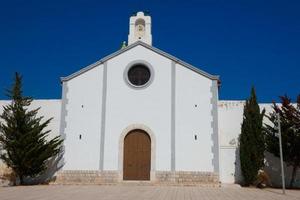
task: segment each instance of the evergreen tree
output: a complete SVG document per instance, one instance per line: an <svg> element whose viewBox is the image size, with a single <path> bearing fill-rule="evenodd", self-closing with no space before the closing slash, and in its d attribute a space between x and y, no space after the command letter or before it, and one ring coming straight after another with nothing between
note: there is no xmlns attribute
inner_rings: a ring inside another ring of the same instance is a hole
<svg viewBox="0 0 300 200"><path fill-rule="evenodd" d="M38 117L37 115L40 108L32 110L28 109L32 101L32 98L23 96L22 87L22 78L17 72L15 75L15 81L12 87L8 92L8 97L11 98L11 103L3 107L4 111L0 116L2 123L0 123L0 142L1 152L0 157L8 167L10 167L20 180L20 184L24 184L24 177L34 177L44 172L47 168L47 161L55 156L57 156L61 150L63 140L59 136L55 137L51 140L47 138L50 130L43 131L52 119L43 120L43 117Z"/></svg>
<svg viewBox="0 0 300 200"><path fill-rule="evenodd" d="M273 112L267 116L271 123L269 124L265 124L266 142L266 147L269 152L278 157L280 156L279 149L279 142L277 126L278 128L277 112L280 116L281 125L282 141L283 159L287 165L293 167L292 176L290 182L289 187L292 188L294 184L298 168L300 167L300 94L297 99L297 104L296 106L291 103L291 99L286 95L280 97L281 101L281 107L273 103Z"/></svg>
<svg viewBox="0 0 300 200"><path fill-rule="evenodd" d="M246 102L244 107L243 120L241 130L241 134L239 138L240 161L241 165L241 170L244 178L244 182L246 186L252 185L257 178L258 171L264 167L264 152L265 148L264 144L263 123L263 118L265 111L264 109L261 113L257 101L254 87L252 87L251 92L251 96Z"/></svg>

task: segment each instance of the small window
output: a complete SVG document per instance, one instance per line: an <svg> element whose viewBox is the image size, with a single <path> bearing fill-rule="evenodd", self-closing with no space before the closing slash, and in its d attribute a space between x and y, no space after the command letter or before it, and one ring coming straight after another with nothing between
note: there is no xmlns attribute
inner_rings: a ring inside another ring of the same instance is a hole
<svg viewBox="0 0 300 200"><path fill-rule="evenodd" d="M135 86L142 86L146 84L150 79L151 74L150 69L146 66L142 64L137 64L133 66L128 70L128 79L131 84Z"/></svg>

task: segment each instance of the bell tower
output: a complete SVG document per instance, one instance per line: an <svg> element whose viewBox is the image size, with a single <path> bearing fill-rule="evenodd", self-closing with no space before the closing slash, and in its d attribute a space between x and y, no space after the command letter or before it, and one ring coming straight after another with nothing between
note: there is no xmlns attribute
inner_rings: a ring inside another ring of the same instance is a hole
<svg viewBox="0 0 300 200"><path fill-rule="evenodd" d="M137 12L136 14L131 16L130 19L129 26L128 45L129 45L137 41L141 41L150 45L152 45L151 25L151 17L143 12Z"/></svg>

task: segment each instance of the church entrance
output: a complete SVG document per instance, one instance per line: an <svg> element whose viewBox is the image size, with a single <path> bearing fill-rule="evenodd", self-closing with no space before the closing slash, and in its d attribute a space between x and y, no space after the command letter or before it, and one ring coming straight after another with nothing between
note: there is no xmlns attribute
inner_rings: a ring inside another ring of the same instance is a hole
<svg viewBox="0 0 300 200"><path fill-rule="evenodd" d="M124 146L123 175L123 179L126 180L150 180L151 152L151 140L149 136L145 131L141 130L137 129L139 130L133 130L129 132L126 136L124 140Z"/></svg>

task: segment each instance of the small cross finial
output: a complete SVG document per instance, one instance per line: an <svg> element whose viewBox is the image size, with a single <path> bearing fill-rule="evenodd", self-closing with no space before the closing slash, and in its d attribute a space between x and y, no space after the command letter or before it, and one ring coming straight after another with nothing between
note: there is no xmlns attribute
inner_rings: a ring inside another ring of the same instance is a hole
<svg viewBox="0 0 300 200"><path fill-rule="evenodd" d="M126 41L123 41L121 47L121 49L125 48L126 46L127 48Z"/></svg>

